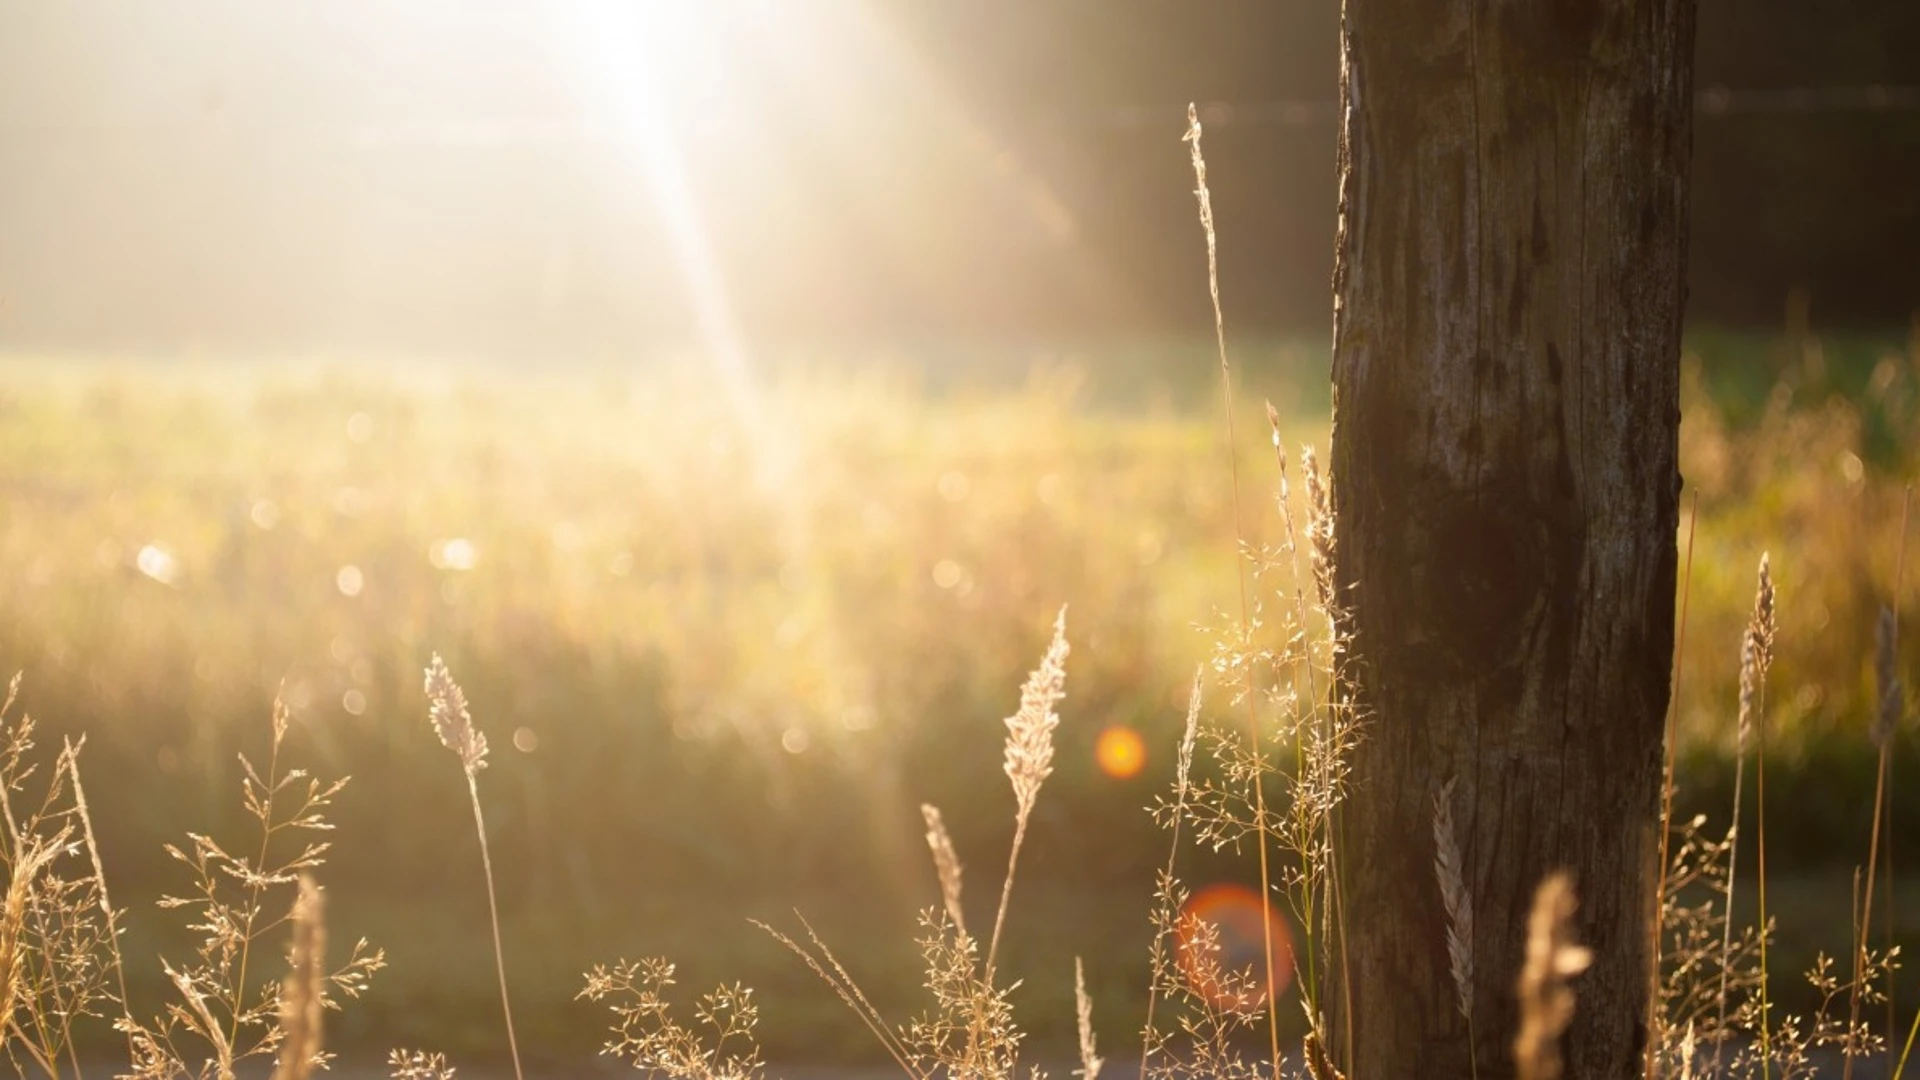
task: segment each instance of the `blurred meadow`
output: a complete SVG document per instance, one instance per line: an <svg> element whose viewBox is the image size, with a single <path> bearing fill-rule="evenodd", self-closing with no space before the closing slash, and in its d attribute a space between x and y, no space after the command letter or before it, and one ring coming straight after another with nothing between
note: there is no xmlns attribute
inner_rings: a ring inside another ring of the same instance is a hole
<svg viewBox="0 0 1920 1080"><path fill-rule="evenodd" d="M811 1059L871 1053L808 974L743 921L806 909L886 996L918 982L909 915L936 893L918 834L918 802L940 804L961 851L993 850L1008 834L996 730L1058 604L1078 628L1053 796L1036 813L1026 887L1038 893L1009 924L1009 967L1038 977L1085 953L1121 1017L1145 980L1145 904L1163 842L1144 809L1167 783L1190 677L1230 623L1233 529L1222 428L1204 348L1102 365L1098 352L979 357L960 381L912 364L789 357L756 382L748 411L693 360L555 375L353 365L174 366L7 364L1 401L0 654L26 674L20 700L48 732L84 735L102 847L121 896L178 886L160 845L186 834L240 829L238 753L260 754L276 694L291 711L290 751L318 774L354 777L333 809L335 920L388 946L394 968L345 1020L342 1039L417 1040L484 1054L490 1043L484 961L469 836L454 778L427 732L418 671L431 651L447 656L498 751L483 797L503 876L504 915L529 1041L558 1057L593 1046L593 1017L571 1001L581 969L608 953L671 950L693 978L746 978L780 1003L762 1032L771 1053ZM1682 468L1698 507L1679 709L1681 811L1727 804L1738 644L1759 552L1770 551L1781 600L1769 753L1781 814L1771 836L1784 956L1832 946L1831 908L1858 853L1831 842L1870 823L1874 760L1866 740L1875 617L1897 544L1900 493L1920 443L1920 356L1909 341L1698 334L1687 357ZM1245 345L1240 395L1284 402L1285 445L1325 444L1324 343L1291 339ZM1070 1032L1071 1003L1058 980L1035 978L1027 1014L1043 1042ZM1281 478L1265 433L1240 432L1247 489L1277 495ZM1894 836L1920 835L1919 796L1893 802ZM1249 544L1276 535L1270 497L1248 521ZM1244 860L1201 858L1196 872L1243 878ZM164 925L135 906L135 939ZM1918 757L1911 732L1897 746L1899 767ZM1901 934L1920 933L1902 903Z"/></svg>

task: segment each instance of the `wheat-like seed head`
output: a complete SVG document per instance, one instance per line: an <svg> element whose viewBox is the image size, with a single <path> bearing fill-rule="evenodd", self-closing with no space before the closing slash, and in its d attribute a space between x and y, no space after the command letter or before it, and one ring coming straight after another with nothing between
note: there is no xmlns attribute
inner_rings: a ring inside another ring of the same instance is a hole
<svg viewBox="0 0 1920 1080"><path fill-rule="evenodd" d="M1104 1061L1095 1053L1095 1039L1092 1025L1091 1002L1085 987L1083 967L1081 957L1075 956L1075 991L1077 1027L1081 1068L1073 1072L1084 1080L1096 1080Z"/></svg>
<svg viewBox="0 0 1920 1080"><path fill-rule="evenodd" d="M1750 734L1757 697L1771 663L1775 623L1774 607L1775 597L1768 555L1763 553L1760 561L1754 608L1742 642L1739 684L1739 702L1737 732L1738 748L1743 753Z"/></svg>
<svg viewBox="0 0 1920 1080"><path fill-rule="evenodd" d="M485 736L474 727L463 692L454 680L441 657L436 652L425 671L425 692L429 702L429 714L436 733L444 745L453 750L470 773L483 769L488 748Z"/></svg>
<svg viewBox="0 0 1920 1080"><path fill-rule="evenodd" d="M966 932L961 903L962 881L962 868L938 808L930 804L922 804L921 809L927 828L926 838L935 864L941 888L944 906L956 929L962 934Z"/></svg>
<svg viewBox="0 0 1920 1080"><path fill-rule="evenodd" d="M323 1020L324 960L325 935L323 895L311 876L303 873L298 881L299 893L293 909L293 943L290 960L291 970L284 981L279 1002L279 1018L283 1037L273 1080L308 1080L320 1055Z"/></svg>
<svg viewBox="0 0 1920 1080"><path fill-rule="evenodd" d="M1310 565L1322 611L1335 611L1334 555L1335 537L1329 485L1317 462L1313 448L1309 445L1302 449L1302 466L1307 496L1307 528Z"/></svg>
<svg viewBox="0 0 1920 1080"><path fill-rule="evenodd" d="M1451 804L1454 781L1450 779L1435 796L1433 826L1436 852L1435 869L1447 922L1447 943L1452 975L1457 995L1457 1007L1464 1018L1471 1020L1473 996L1473 911L1470 893L1465 885L1460 852L1455 832Z"/></svg>
<svg viewBox="0 0 1920 1080"><path fill-rule="evenodd" d="M1558 1042L1574 1015L1575 997L1566 980L1588 968L1592 953L1573 941L1570 923L1578 904L1568 875L1563 870L1550 875L1538 888L1529 918L1525 960L1517 987L1521 1010L1521 1025L1512 1048L1520 1080L1560 1080L1562 1066Z"/></svg>
<svg viewBox="0 0 1920 1080"><path fill-rule="evenodd" d="M1878 705L1870 731L1871 738L1876 747L1885 749L1905 711L1904 690L1898 675L1896 654L1897 624L1895 613L1890 606L1882 606L1876 636L1876 679L1878 690Z"/></svg>
<svg viewBox="0 0 1920 1080"><path fill-rule="evenodd" d="M1178 748L1176 782L1176 805L1184 805L1193 758L1203 694L1203 668L1197 668L1192 683L1183 734Z"/></svg>
<svg viewBox="0 0 1920 1080"><path fill-rule="evenodd" d="M1065 606L1056 618L1052 640L1039 667L1032 672L1022 689L1020 710L1005 721L1008 731L1005 747L1005 771L1011 780L1021 819L1030 813L1042 782L1050 775L1053 752L1053 733L1060 719L1052 708L1064 695L1065 662L1069 649L1064 634Z"/></svg>

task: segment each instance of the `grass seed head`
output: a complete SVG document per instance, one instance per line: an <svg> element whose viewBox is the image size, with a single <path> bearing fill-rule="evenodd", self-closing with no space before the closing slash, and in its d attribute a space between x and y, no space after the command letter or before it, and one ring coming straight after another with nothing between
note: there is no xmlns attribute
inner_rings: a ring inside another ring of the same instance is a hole
<svg viewBox="0 0 1920 1080"><path fill-rule="evenodd" d="M1083 964L1080 957L1075 957L1075 995L1078 1039L1081 1067L1073 1073L1085 1080L1096 1080L1104 1061L1096 1055L1095 1039L1092 1024L1091 1001L1085 987Z"/></svg>
<svg viewBox="0 0 1920 1080"><path fill-rule="evenodd" d="M325 968L324 963L325 932L323 915L324 897L311 876L303 873L298 879L299 892L292 911L293 939L289 972L284 981L279 1001L279 1015L282 1038L273 1080L307 1080L320 1058L324 1005Z"/></svg>
<svg viewBox="0 0 1920 1080"><path fill-rule="evenodd" d="M1065 662L1069 649L1064 634L1064 606L1056 618L1052 639L1040 665L1031 674L1022 689L1020 710L1005 721L1008 731L1005 747L1005 770L1012 783L1020 815L1024 818L1031 810L1042 782L1052 773L1053 733L1060 720L1053 707L1064 695Z"/></svg>
<svg viewBox="0 0 1920 1080"><path fill-rule="evenodd" d="M922 804L921 809L927 828L926 838L936 867L945 907L957 930L964 934L965 926L961 903L962 881L962 868L938 808L930 804Z"/></svg>
<svg viewBox="0 0 1920 1080"><path fill-rule="evenodd" d="M1738 747L1744 753L1751 730L1759 695L1771 663L1775 624L1775 595L1770 573L1769 555L1763 553L1760 561L1753 613L1743 637L1739 678Z"/></svg>
<svg viewBox="0 0 1920 1080"><path fill-rule="evenodd" d="M458 755L464 767L471 773L484 768L488 746L485 737L473 724L464 694L453 678L441 657L435 652L425 673L425 691L430 707L430 719L441 742Z"/></svg>
<svg viewBox="0 0 1920 1080"><path fill-rule="evenodd" d="M1435 796L1433 826L1436 851L1435 869L1447 922L1447 943L1452 977L1455 985L1458 1009L1463 1017L1471 1020L1473 993L1473 914L1471 896L1465 884L1461 856L1454 827L1451 803L1454 781L1449 780Z"/></svg>
<svg viewBox="0 0 1920 1080"><path fill-rule="evenodd" d="M1575 996L1567 981L1589 967L1591 952L1572 940L1571 918L1578 905L1569 876L1563 871L1550 875L1537 889L1529 920L1525 960L1517 988L1521 1009L1521 1027L1512 1047L1520 1080L1560 1080L1562 1065L1559 1049L1560 1039L1574 1015Z"/></svg>

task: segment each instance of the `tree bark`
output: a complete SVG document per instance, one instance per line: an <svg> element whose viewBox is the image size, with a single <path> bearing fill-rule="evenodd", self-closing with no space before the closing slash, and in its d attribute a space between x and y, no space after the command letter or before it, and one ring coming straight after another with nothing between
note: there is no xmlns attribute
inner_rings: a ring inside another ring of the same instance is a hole
<svg viewBox="0 0 1920 1080"><path fill-rule="evenodd" d="M1343 21L1341 180L1335 294L1333 489L1350 700L1364 718L1341 835L1352 1006L1350 1075L1362 1080L1420 1077L1510 1077L1517 977L1531 892L1553 868L1570 868L1581 903L1576 932L1595 952L1565 1044L1568 1077L1637 1077L1644 1047L1663 726L1673 642L1678 494L1678 368L1685 277L1694 0L1346 0ZM1472 1053L1449 970L1445 918L1434 871L1433 798L1448 780L1473 917Z"/></svg>

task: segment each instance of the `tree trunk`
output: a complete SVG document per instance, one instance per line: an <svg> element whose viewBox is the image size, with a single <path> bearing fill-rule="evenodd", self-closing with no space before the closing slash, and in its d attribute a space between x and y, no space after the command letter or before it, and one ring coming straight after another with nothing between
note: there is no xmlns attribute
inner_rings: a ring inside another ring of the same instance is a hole
<svg viewBox="0 0 1920 1080"><path fill-rule="evenodd" d="M1342 30L1343 114L1334 355L1333 491L1351 699L1364 718L1341 839L1353 1015L1349 1074L1361 1080L1469 1076L1469 1024L1457 1008L1434 864L1434 798L1447 781L1473 914L1472 1055L1481 1080L1511 1076L1516 983L1531 892L1551 869L1570 868L1581 903L1575 931L1595 952L1564 1047L1569 1078L1636 1077L1643 1054L1664 708L1668 705L1676 576L1678 385L1692 104L1693 0L1346 0Z"/></svg>

